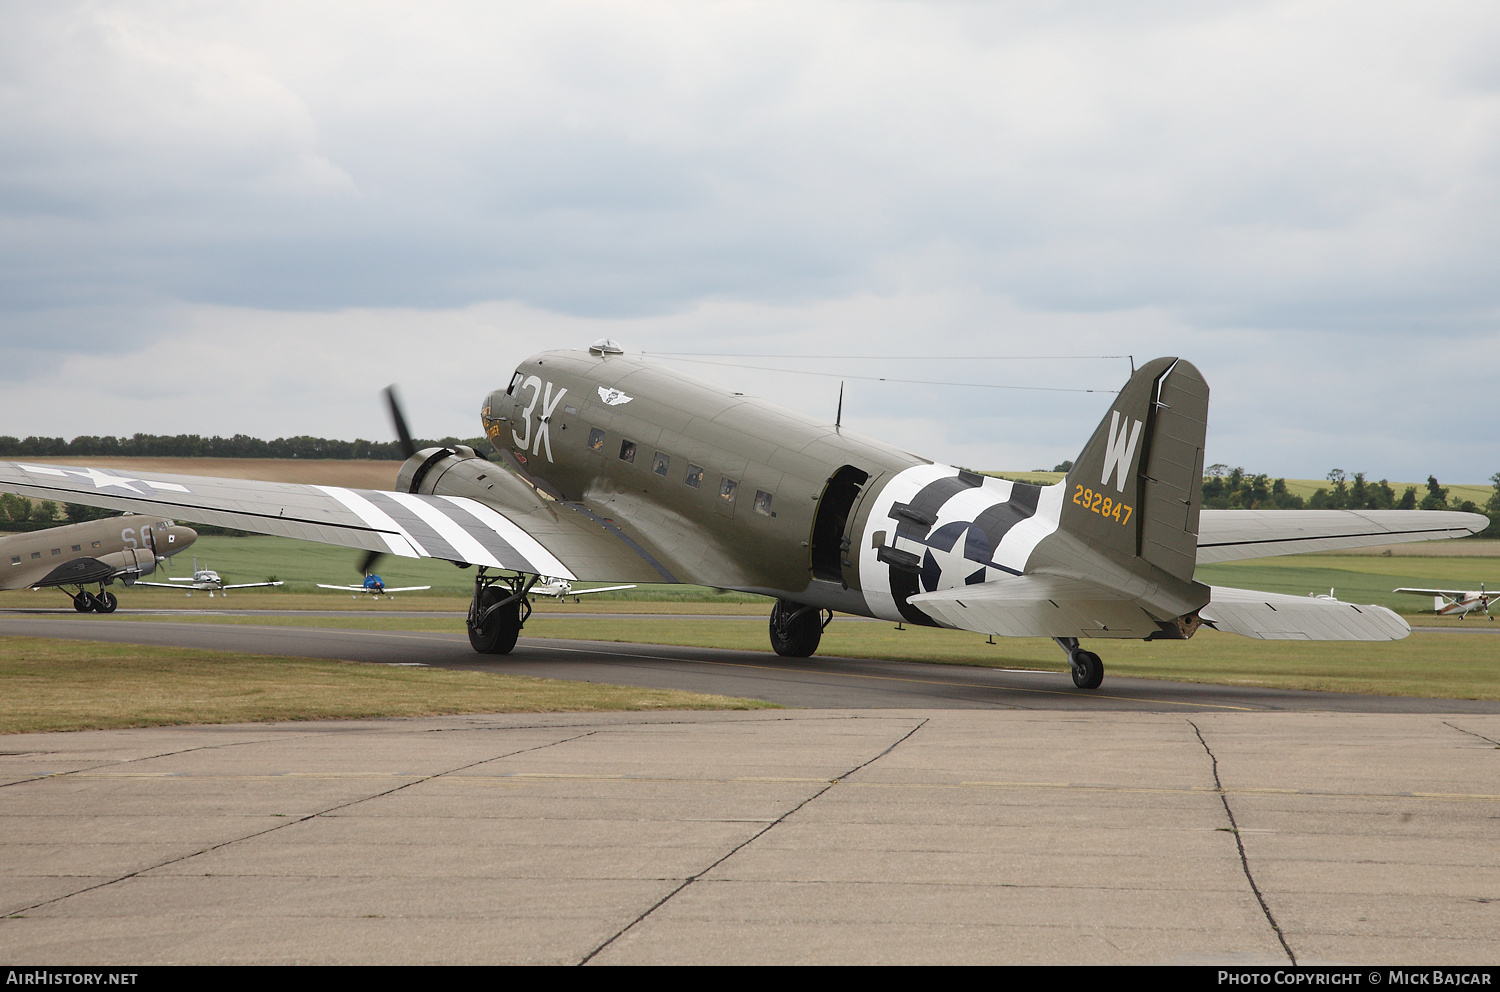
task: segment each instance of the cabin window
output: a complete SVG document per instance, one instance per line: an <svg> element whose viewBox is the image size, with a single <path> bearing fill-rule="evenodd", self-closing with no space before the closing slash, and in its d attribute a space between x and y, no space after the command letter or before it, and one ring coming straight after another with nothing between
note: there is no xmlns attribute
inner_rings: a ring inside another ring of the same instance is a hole
<svg viewBox="0 0 1500 992"><path fill-rule="evenodd" d="M12 555L11 558L11 562L14 566L21 562L21 557L18 555Z"/></svg>
<svg viewBox="0 0 1500 992"><path fill-rule="evenodd" d="M101 547L101 541L93 541L91 545L92 548L97 548Z"/></svg>
<svg viewBox="0 0 1500 992"><path fill-rule="evenodd" d="M51 550L51 554L56 556L61 554L61 548L55 548Z"/></svg>
<svg viewBox="0 0 1500 992"><path fill-rule="evenodd" d="M41 552L34 552L30 554L33 560L42 558Z"/></svg>
<svg viewBox="0 0 1500 992"><path fill-rule="evenodd" d="M758 489L754 502L754 508L756 512L766 516L774 516L771 508L772 502L772 494Z"/></svg>
<svg viewBox="0 0 1500 992"><path fill-rule="evenodd" d="M524 377L522 372L516 371L507 390L507 395L514 395L517 387L522 381Z"/></svg>
<svg viewBox="0 0 1500 992"><path fill-rule="evenodd" d="M734 480L727 477L722 477L719 493L721 499L727 502L733 502L738 483Z"/></svg>
<svg viewBox="0 0 1500 992"><path fill-rule="evenodd" d="M72 545L71 550L75 552L81 551L81 545Z"/></svg>
<svg viewBox="0 0 1500 992"><path fill-rule="evenodd" d="M665 477L668 473L670 458L667 454L657 451L653 457L652 472L660 476Z"/></svg>
<svg viewBox="0 0 1500 992"><path fill-rule="evenodd" d="M589 435L588 446L592 451L599 452L603 451L605 440L605 433L602 429L596 428L592 428Z"/></svg>
<svg viewBox="0 0 1500 992"><path fill-rule="evenodd" d="M636 451L636 443L629 440L623 440L621 445L619 457L622 461L633 463L635 459Z"/></svg>
<svg viewBox="0 0 1500 992"><path fill-rule="evenodd" d="M700 489L704 469L695 465L689 464L687 474L684 480L685 485L695 489Z"/></svg>

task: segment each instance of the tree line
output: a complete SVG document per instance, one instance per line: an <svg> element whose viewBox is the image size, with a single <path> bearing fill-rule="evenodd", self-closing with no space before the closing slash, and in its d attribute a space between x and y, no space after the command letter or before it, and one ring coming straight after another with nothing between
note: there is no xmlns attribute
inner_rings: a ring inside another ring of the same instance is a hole
<svg viewBox="0 0 1500 992"><path fill-rule="evenodd" d="M1449 502L1449 487L1443 487L1434 476L1428 476L1423 493L1415 486L1407 486L1399 497L1386 479L1370 482L1362 472L1348 473L1341 469L1332 469L1326 477L1329 486L1319 488L1306 500L1289 492L1283 479L1270 480L1266 474L1251 474L1242 468L1232 468L1222 464L1209 467L1203 481L1203 507L1219 509L1391 509L1453 510L1485 513L1490 519L1490 526L1478 536L1500 538L1500 471L1489 478L1495 490L1483 507L1470 500Z"/></svg>
<svg viewBox="0 0 1500 992"><path fill-rule="evenodd" d="M38 458L66 456L270 458L402 460L400 443L359 440L347 441L307 436L279 438L269 441L238 434L231 437L188 435L165 436L138 433L126 438L110 436L77 436L70 441L63 438L0 436L0 457ZM484 440L449 437L438 440L416 440L417 448L460 443L486 450Z"/></svg>

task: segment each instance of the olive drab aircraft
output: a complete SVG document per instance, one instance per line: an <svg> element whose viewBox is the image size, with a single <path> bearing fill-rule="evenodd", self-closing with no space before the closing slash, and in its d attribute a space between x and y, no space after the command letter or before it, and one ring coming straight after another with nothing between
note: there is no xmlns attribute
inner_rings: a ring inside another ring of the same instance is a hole
<svg viewBox="0 0 1500 992"><path fill-rule="evenodd" d="M117 597L103 587L119 579L125 586L136 584L141 577L153 573L158 565L195 542L197 533L170 520L140 515L126 515L93 520L0 538L0 589L35 588L59 588L69 595L78 612L114 613L118 605ZM97 594L84 587L98 584Z"/></svg>
<svg viewBox="0 0 1500 992"><path fill-rule="evenodd" d="M507 654L530 613L533 590L551 582L693 583L768 596L770 644L783 656L811 656L834 611L995 635L1050 637L1065 651L1076 686L1097 688L1104 672L1100 657L1082 645L1105 639L1186 639L1203 626L1256 638L1381 640L1407 636L1407 623L1381 607L1210 586L1194 579L1197 564L1473 534L1488 524L1482 515L1447 511L1213 511L1200 508L1209 389L1196 367L1181 358L1157 358L1133 372L1063 481L1044 487L974 474L624 353L607 339L584 351L551 351L532 356L482 402L481 421L497 460L462 445L415 450L393 392L386 393L406 457L394 492L139 473L139 478L22 462L0 463L0 490L144 512L361 549L367 553L440 558L476 570L466 628L475 651Z"/></svg>

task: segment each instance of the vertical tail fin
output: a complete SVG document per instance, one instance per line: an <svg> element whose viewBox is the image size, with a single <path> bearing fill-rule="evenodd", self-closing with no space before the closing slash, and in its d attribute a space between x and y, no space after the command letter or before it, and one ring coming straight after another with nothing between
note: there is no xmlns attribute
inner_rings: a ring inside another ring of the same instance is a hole
<svg viewBox="0 0 1500 992"><path fill-rule="evenodd" d="M1191 582L1195 566L1209 389L1195 366L1177 358L1159 358L1144 365L1125 385L1068 474L1060 526L1091 543L1127 557L1138 558L1182 580Z"/></svg>

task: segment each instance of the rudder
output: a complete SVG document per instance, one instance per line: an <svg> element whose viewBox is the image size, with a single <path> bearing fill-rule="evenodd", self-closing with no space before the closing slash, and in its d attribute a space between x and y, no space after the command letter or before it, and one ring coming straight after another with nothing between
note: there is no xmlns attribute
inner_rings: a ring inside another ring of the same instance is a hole
<svg viewBox="0 0 1500 992"><path fill-rule="evenodd" d="M1158 358L1141 367L1123 387L1068 475L1060 526L1096 546L1144 561L1186 582L1192 581L1196 560L1209 389L1204 379L1192 363L1176 358Z"/></svg>

